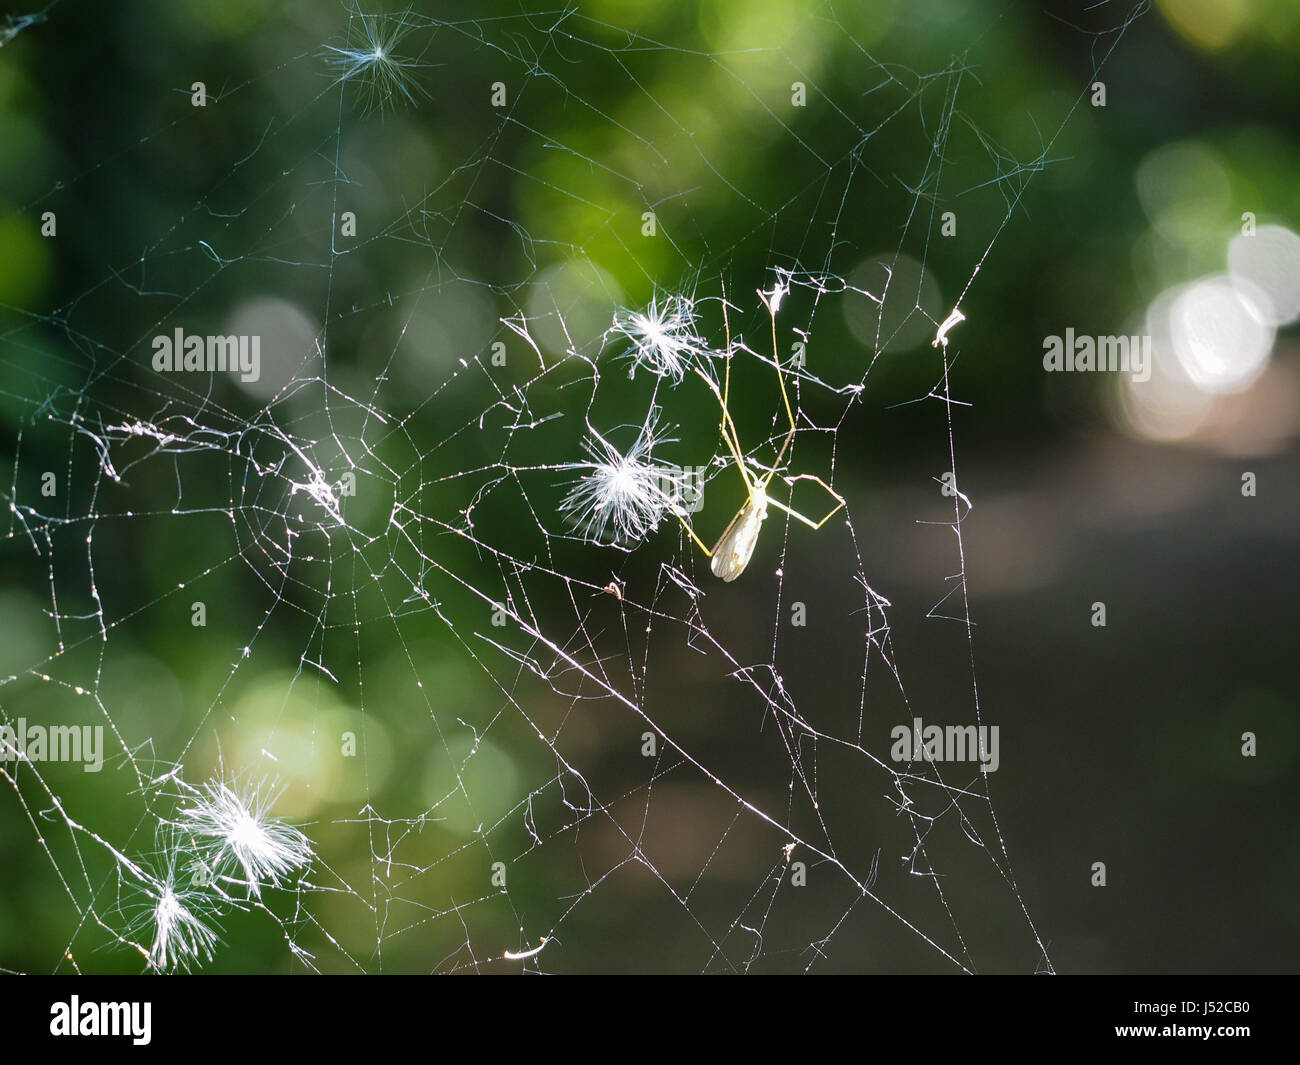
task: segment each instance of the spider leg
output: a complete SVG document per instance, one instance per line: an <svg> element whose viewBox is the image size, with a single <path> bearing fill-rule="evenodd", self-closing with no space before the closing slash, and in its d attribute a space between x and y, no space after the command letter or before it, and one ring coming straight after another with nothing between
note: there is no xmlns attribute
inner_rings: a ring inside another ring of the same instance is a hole
<svg viewBox="0 0 1300 1065"><path fill-rule="evenodd" d="M746 472L741 455L742 451L737 430L729 411L729 387L732 346L730 335L728 307L726 296L725 281L722 281L722 306L726 347L724 357L724 380L722 392L719 398L722 414L720 424L720 431L723 437L728 440L729 448L740 469L746 488L747 495L752 493L753 482ZM730 425L730 439L726 431ZM717 388L713 388L716 397Z"/></svg>
<svg viewBox="0 0 1300 1065"><path fill-rule="evenodd" d="M773 357L773 363L776 369L784 406L789 424L789 429L772 465L773 470L780 465L781 460L792 442L796 429L796 422L784 379L785 375L781 368L775 321L775 311L760 289L759 291L760 299L769 311ZM771 472L763 483L765 485L771 476Z"/></svg>
<svg viewBox="0 0 1300 1065"><path fill-rule="evenodd" d="M729 383L732 348L729 325L728 306L724 279L722 283L722 309L724 321L725 348L724 355L724 381L721 399L721 404L725 414L729 397ZM725 417L720 425L721 430L725 431Z"/></svg>
<svg viewBox="0 0 1300 1065"><path fill-rule="evenodd" d="M746 469L744 460L740 450L738 434L725 401L716 383L709 378L703 371L696 367L695 371L714 394L721 406L723 422L721 432L744 483L748 494L753 494L754 483Z"/></svg>
<svg viewBox="0 0 1300 1065"><path fill-rule="evenodd" d="M793 482L797 480L810 480L820 485L831 497L837 501L835 507L818 521L814 521L788 506L769 496L767 500L769 504L778 508L813 529L818 530L832 517L847 505L846 500L828 484L818 476L811 474L800 474L784 478L793 488Z"/></svg>
<svg viewBox="0 0 1300 1065"><path fill-rule="evenodd" d="M690 536L697 546L703 551L705 555L711 559L713 555L712 550L700 539L687 519L678 509L673 509L672 512L679 521L683 528Z"/></svg>

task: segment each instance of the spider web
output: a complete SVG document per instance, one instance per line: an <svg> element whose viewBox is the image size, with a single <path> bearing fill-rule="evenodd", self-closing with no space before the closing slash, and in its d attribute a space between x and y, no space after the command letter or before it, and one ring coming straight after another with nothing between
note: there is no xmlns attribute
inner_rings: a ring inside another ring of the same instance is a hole
<svg viewBox="0 0 1300 1065"><path fill-rule="evenodd" d="M145 87L110 69L102 87L116 108L155 98L144 134L96 144L21 208L31 225L55 211L62 241L83 207L128 213L142 205L122 181L144 173L187 207L109 231L86 283L51 307L5 307L8 610L22 630L0 679L0 721L103 726L103 771L12 755L2 766L11 866L60 899L7 964L73 971L269 967L325 971L596 970L776 971L1052 969L995 810L996 783L975 764L892 760L889 729L914 719L983 726L962 528L972 501L937 482L958 469L962 332L976 335L979 280L997 245L1133 14L1102 5L1075 27L1006 7L990 16L1091 43L1093 62L1057 110L1033 113L1036 141L1006 146L992 132L982 33L909 13L884 37L850 4L702 13L704 31L622 25L569 8L489 17L317 7L308 20L259 27L258 69L207 80L207 106L191 106L192 64L165 63L166 80ZM819 476L849 504L816 532L773 509L745 575L719 583L677 516L711 544L746 498L708 389L630 364L613 316L667 299L684 300L716 374L724 348L723 301L733 341L729 403L752 479L765 475L788 431L775 374L785 372L797 425L769 492L814 518L831 505L803 475ZM701 471L698 507L670 506L637 541L598 542L561 513L593 437L626 449L653 416L663 420L655 460ZM153 371L151 341L180 327L197 334L260 334L261 376ZM873 530L869 483L917 426L935 473L909 529ZM893 606L888 536L925 538L929 607ZM1 58L23 65L73 31L70 9L10 21ZM779 288L777 371L759 295ZM954 309L973 321L931 344ZM166 166L198 151L206 163L171 176ZM960 218L959 239L942 237L944 211Z"/></svg>

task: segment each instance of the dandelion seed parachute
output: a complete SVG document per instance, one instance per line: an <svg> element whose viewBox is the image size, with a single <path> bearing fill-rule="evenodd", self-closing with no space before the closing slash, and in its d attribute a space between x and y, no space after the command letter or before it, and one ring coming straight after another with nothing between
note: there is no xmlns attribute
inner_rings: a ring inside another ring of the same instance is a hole
<svg viewBox="0 0 1300 1065"><path fill-rule="evenodd" d="M591 460L572 466L587 472L573 485L558 509L569 518L584 539L599 542L615 541L638 542L655 529L675 505L681 493L681 478L672 471L651 461L653 449L663 441L657 422L657 412L652 411L631 449L625 455L595 431L582 444Z"/></svg>
<svg viewBox="0 0 1300 1065"><path fill-rule="evenodd" d="M660 305L658 297L652 300L644 312L618 311L608 333L620 335L630 341L632 346L623 357L634 360L628 376L633 376L639 365L658 376L679 384L688 371L692 361L709 357L708 345L696 332L696 318L693 300L680 296L667 296Z"/></svg>
<svg viewBox="0 0 1300 1065"><path fill-rule="evenodd" d="M309 864L313 854L310 842L299 830L278 820L270 812L277 796L265 785L256 785L239 792L222 781L214 780L205 784L191 805L181 811L180 828L212 850L212 865L217 874L225 867L235 871L252 896L259 897L262 885L279 886L293 871Z"/></svg>
<svg viewBox="0 0 1300 1065"><path fill-rule="evenodd" d="M165 824L158 829L157 852L138 867L130 865L130 878L122 909L128 920L126 934L143 953L150 968L159 972L193 969L211 960L219 940L217 920L221 896L213 891L206 875L197 875L202 867L195 859L189 838L174 826Z"/></svg>
<svg viewBox="0 0 1300 1065"><path fill-rule="evenodd" d="M415 104L417 95L427 95L414 79L414 72L421 64L398 55L396 50L415 24L408 20L409 11L391 14L370 14L354 9L349 20L348 40L343 46L325 45L324 59L337 73L338 83L357 82L363 89L366 111L382 111L400 97L410 104Z"/></svg>

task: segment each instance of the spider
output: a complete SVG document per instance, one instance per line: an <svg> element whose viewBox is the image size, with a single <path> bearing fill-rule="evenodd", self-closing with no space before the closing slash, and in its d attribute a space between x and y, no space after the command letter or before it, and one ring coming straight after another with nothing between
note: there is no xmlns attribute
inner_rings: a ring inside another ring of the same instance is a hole
<svg viewBox="0 0 1300 1065"><path fill-rule="evenodd" d="M817 522L768 495L767 489L795 435L796 423L779 361L775 317L780 302L788 289L779 282L770 294L758 291L759 297L768 311L770 319L773 356L789 428L772 464L761 476L748 471L734 422L728 408L731 344L725 288L723 294L723 312L726 340L724 380L722 389L697 366L694 370L712 391L721 408L720 432L730 452L734 465L745 484L746 500L711 550L700 539L682 514L677 515L686 531L710 559L712 573L726 582L734 581L743 573L753 554L762 525L767 516L769 506L776 507L816 531L847 504L844 498L820 477L808 473L781 477L791 488L796 480L811 480L820 485L836 502L836 506Z"/></svg>

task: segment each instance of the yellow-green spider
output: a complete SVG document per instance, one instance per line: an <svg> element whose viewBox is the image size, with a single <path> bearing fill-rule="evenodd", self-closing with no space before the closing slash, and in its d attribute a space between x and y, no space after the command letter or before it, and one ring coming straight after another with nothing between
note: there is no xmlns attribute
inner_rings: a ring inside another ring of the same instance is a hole
<svg viewBox="0 0 1300 1065"><path fill-rule="evenodd" d="M819 529L847 503L826 481L811 473L782 477L789 485L798 480L815 481L836 501L836 505L820 520L814 521L769 495L767 490L795 436L796 424L779 361L775 321L775 313L788 288L778 283L771 293L758 293L770 315L773 357L789 428L772 464L760 475L753 474L747 467L735 425L728 408L731 346L725 289L723 295L723 310L726 341L724 381L722 389L697 366L695 371L713 392L721 408L720 432L746 488L747 498L710 551L681 513L677 515L686 531L710 559L712 573L726 582L733 581L743 573L752 558L760 531L771 507L776 507L814 530Z"/></svg>

